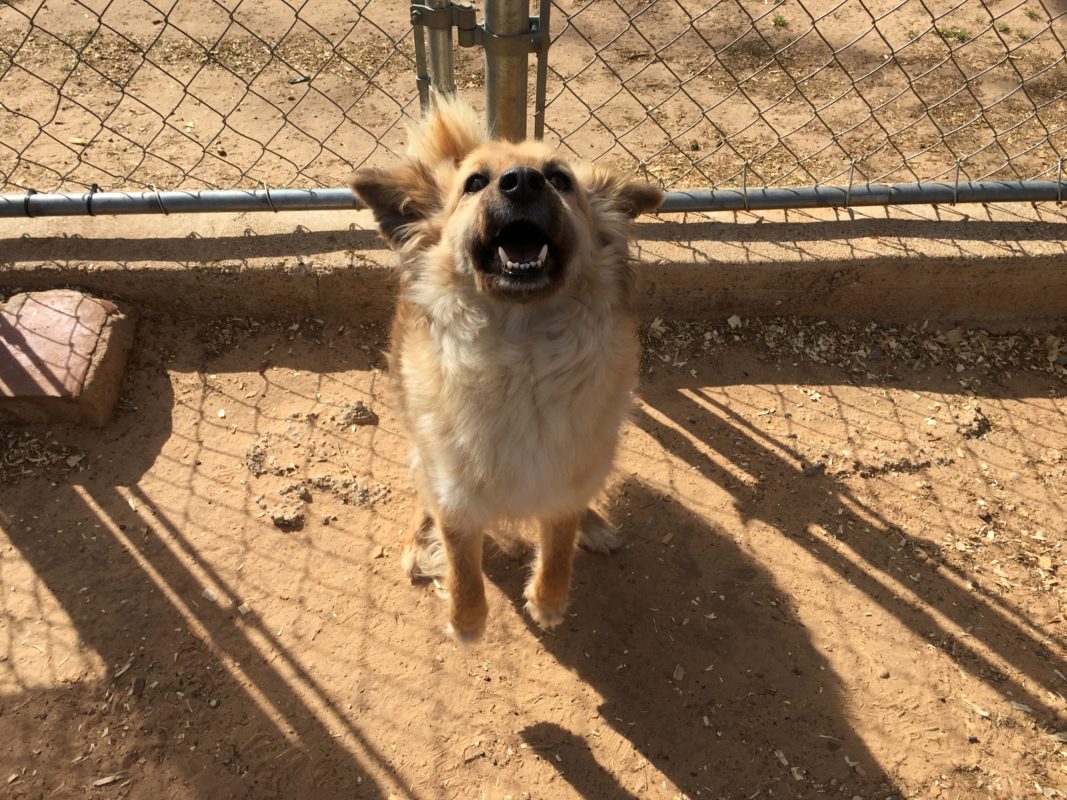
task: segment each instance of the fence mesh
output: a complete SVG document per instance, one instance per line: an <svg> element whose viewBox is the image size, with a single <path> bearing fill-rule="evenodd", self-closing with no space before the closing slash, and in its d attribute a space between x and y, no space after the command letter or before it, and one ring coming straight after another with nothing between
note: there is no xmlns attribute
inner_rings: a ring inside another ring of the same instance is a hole
<svg viewBox="0 0 1067 800"><path fill-rule="evenodd" d="M557 137L582 155L638 166L669 186L805 185L853 181L902 182L962 179L1056 177L1059 160L1067 150L1067 6L1060 0L958 0L585 0L555 0L565 23L554 44L550 61L554 82L546 119Z"/></svg>
<svg viewBox="0 0 1067 800"><path fill-rule="evenodd" d="M395 1L354 3L313 0L290 5L282 0L175 0L156 4L135 0L80 2L69 0L1 0L0 5L0 182L10 187L66 188L97 183L104 187L157 185L161 188L220 188L254 185L339 185L348 168L395 151L403 135L401 120L412 111L415 92L410 28L405 7Z"/></svg>
<svg viewBox="0 0 1067 800"><path fill-rule="evenodd" d="M668 187L814 184L880 181L1054 177L1067 148L1067 6L1056 0L848 0L555 0L547 115L548 135L579 155L642 170ZM0 0L0 190L140 187L207 188L340 185L351 167L388 160L404 143L403 119L418 113L407 3L402 0L153 0ZM483 82L480 53L457 50L457 85L480 107Z"/></svg>

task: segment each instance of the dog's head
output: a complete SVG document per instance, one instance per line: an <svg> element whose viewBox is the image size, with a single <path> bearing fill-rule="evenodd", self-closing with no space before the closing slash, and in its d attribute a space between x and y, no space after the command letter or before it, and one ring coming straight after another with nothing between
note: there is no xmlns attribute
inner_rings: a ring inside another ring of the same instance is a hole
<svg viewBox="0 0 1067 800"><path fill-rule="evenodd" d="M481 292L503 300L525 301L546 297L587 271L625 262L630 219L660 206L663 192L647 183L629 180L601 167L572 164L541 142L512 143L491 140L472 111L452 101L439 101L427 119L414 130L408 156L393 170L364 169L355 174L351 184L358 197L372 209L384 238L401 253L404 270L439 270L438 281L465 281Z"/></svg>

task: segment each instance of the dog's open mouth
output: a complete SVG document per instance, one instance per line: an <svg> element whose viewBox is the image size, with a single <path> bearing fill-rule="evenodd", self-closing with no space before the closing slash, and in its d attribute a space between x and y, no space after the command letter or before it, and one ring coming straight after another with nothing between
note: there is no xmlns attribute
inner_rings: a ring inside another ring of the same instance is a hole
<svg viewBox="0 0 1067 800"><path fill-rule="evenodd" d="M550 248L547 236L535 225L529 222L520 221L507 224L492 241L493 252L490 256L496 259L496 271L508 276L520 279L535 277L544 270L550 257Z"/></svg>
<svg viewBox="0 0 1067 800"><path fill-rule="evenodd" d="M488 250L483 260L482 267L487 274L498 276L498 284L500 289L521 291L539 288L550 281L557 255L555 246L542 229L532 222L516 221L507 224L490 240Z"/></svg>

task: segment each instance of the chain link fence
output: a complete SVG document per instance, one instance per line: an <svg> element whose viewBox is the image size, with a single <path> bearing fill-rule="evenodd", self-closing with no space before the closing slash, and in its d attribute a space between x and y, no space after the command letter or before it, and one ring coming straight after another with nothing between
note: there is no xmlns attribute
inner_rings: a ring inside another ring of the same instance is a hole
<svg viewBox="0 0 1067 800"><path fill-rule="evenodd" d="M388 157L402 145L404 117L418 111L406 6L391 1L345 2L318 0L290 4L280 0L174 0L152 3L141 0L0 0L0 184L9 189L69 190L98 184L106 188L160 187L190 189L207 188L339 185L351 167Z"/></svg>
<svg viewBox="0 0 1067 800"><path fill-rule="evenodd" d="M1057 0L553 0L553 39L549 55L547 135L580 156L641 170L667 187L816 186L841 183L1057 178L1067 144L1067 4ZM419 113L409 8L402 0L168 0L0 0L0 191L73 191L90 187L179 189L338 186L352 167L387 162L404 144L403 120ZM456 84L478 107L484 108L481 51L456 49Z"/></svg>
<svg viewBox="0 0 1067 800"><path fill-rule="evenodd" d="M1067 4L1058 0L894 0L577 0L555 0L564 23L552 46L548 125L560 140L582 156L639 167L668 186L814 185L871 182L1056 178L1067 147Z"/></svg>

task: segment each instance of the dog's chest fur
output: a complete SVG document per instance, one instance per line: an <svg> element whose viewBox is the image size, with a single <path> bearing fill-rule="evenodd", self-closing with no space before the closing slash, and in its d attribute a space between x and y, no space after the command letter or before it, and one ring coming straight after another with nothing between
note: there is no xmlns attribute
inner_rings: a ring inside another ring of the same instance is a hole
<svg viewBox="0 0 1067 800"><path fill-rule="evenodd" d="M496 313L462 313L429 320L401 341L401 376L408 426L428 488L442 508L483 520L569 512L585 505L602 485L613 458L619 426L626 413L636 378L637 352L632 319L614 309L598 311L568 300L541 307L515 306Z"/></svg>

